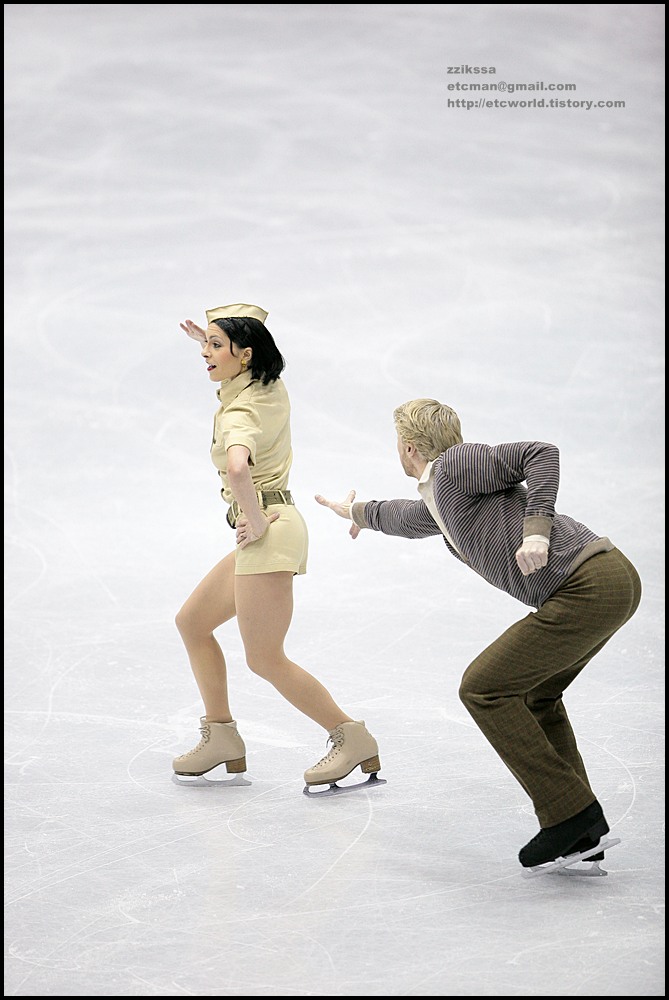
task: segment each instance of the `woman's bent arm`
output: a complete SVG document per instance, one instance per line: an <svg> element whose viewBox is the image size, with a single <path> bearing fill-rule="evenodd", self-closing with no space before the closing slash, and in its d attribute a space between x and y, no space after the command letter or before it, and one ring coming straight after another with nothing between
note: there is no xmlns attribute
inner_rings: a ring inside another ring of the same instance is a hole
<svg viewBox="0 0 669 1000"><path fill-rule="evenodd" d="M253 482L248 461L250 454L249 449L241 445L233 445L227 450L228 467L227 471L230 488L243 513L243 517L238 518L237 527L237 540L242 546L261 537L267 529L270 520L275 520L278 515L274 515L269 519L261 509L258 500L256 488Z"/></svg>

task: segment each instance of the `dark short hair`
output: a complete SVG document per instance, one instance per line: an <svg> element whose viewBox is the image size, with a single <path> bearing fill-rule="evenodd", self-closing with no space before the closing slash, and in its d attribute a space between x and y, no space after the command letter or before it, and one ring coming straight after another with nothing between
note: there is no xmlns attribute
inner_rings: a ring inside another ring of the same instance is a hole
<svg viewBox="0 0 669 1000"><path fill-rule="evenodd" d="M225 317L212 320L228 337L232 344L242 349L248 347L252 349L250 368L253 379L261 381L265 385L279 378L286 365L285 360L279 351L272 335L265 325L253 317Z"/></svg>

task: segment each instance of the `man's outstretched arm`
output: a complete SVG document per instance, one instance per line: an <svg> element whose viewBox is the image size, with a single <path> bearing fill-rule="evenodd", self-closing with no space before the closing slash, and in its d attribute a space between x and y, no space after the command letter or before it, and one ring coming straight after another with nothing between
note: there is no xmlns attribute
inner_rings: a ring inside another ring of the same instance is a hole
<svg viewBox="0 0 669 1000"><path fill-rule="evenodd" d="M330 501L318 493L315 498L318 503L331 509L341 517L353 522L349 534L355 539L362 528L369 528L386 534L409 538L420 538L441 535L441 530L433 518L424 502L420 500L415 501L403 499L382 501L354 502L356 494L352 489L343 502Z"/></svg>

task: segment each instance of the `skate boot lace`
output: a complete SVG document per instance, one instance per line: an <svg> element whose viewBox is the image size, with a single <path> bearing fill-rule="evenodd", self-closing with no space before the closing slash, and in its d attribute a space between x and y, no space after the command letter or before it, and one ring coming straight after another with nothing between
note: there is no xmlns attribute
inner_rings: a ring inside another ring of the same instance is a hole
<svg viewBox="0 0 669 1000"><path fill-rule="evenodd" d="M326 747L329 742L333 744L331 750L314 766L317 768L328 764L333 761L344 744L344 732L338 727L330 733L326 742Z"/></svg>
<svg viewBox="0 0 669 1000"><path fill-rule="evenodd" d="M190 756L196 753L209 742L211 734L211 727L207 724L203 724L200 728L201 738L198 745L182 756L186 757Z"/></svg>

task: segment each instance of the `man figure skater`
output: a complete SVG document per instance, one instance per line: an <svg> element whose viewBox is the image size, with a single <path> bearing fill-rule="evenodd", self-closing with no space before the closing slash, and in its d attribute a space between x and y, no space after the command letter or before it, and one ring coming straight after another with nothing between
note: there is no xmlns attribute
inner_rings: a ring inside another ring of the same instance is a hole
<svg viewBox="0 0 669 1000"><path fill-rule="evenodd" d="M589 780L563 701L563 692L604 645L634 614L641 598L641 583L635 567L611 541L555 509L559 483L559 451L553 443L530 441L492 445L464 443L457 412L433 399L415 399L394 410L398 454L405 473L418 481L419 499L359 502L352 490L342 504L317 496L316 501L353 522L349 532L354 539L365 528L412 539L442 534L448 551L492 584L534 610L511 626L465 669L458 694L479 728L531 799L541 830L518 853L525 874L561 866L566 858L577 860L585 853L595 863L603 858L603 848L619 842L601 840L610 830Z"/></svg>

